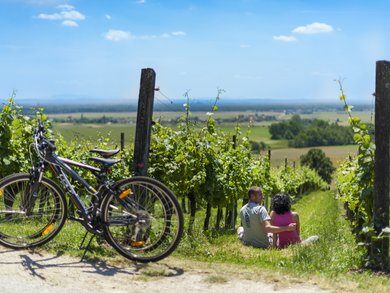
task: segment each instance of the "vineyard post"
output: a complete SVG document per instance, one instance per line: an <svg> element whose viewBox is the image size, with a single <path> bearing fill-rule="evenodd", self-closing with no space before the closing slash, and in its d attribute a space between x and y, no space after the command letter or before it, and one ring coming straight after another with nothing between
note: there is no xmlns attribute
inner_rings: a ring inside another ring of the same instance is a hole
<svg viewBox="0 0 390 293"><path fill-rule="evenodd" d="M375 156L374 179L373 222L375 231L377 236L382 233L382 229L386 228L389 224L389 200L390 188L389 184L390 178L390 61L377 61L376 66L375 112L375 141L376 147ZM377 239L375 237L372 242L371 253L371 259L374 261L373 265L375 269L387 269L389 260L389 239L386 237L381 237Z"/></svg>
<svg viewBox="0 0 390 293"><path fill-rule="evenodd" d="M125 136L124 132L121 132L120 135L120 148L122 152L124 148L124 134Z"/></svg>
<svg viewBox="0 0 390 293"><path fill-rule="evenodd" d="M235 229L235 227L237 219L237 213L238 215L237 208L237 201L235 201L233 205L232 210L231 220L230 227L231 229ZM233 149L236 149L237 145L237 135L233 135Z"/></svg>
<svg viewBox="0 0 390 293"><path fill-rule="evenodd" d="M153 109L156 74L154 70L150 68L142 69L141 74L138 107L135 138L134 149L133 172L135 176L145 176L147 173L151 133Z"/></svg>
<svg viewBox="0 0 390 293"><path fill-rule="evenodd" d="M271 149L268 149L268 162L269 162L268 167L267 174L268 172L267 176L270 176L271 162ZM269 203L271 195L269 194L268 193L265 197L265 206L268 211L269 209Z"/></svg>

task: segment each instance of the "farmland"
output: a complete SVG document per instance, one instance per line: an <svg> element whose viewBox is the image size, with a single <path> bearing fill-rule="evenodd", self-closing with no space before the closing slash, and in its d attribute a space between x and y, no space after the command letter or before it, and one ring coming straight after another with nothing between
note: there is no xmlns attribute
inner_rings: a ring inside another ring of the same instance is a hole
<svg viewBox="0 0 390 293"><path fill-rule="evenodd" d="M61 120L70 120L67 122L53 122L53 130L63 135L66 140L85 138L92 141L96 140L100 137L109 137L113 146L120 145L120 135L123 131L125 135L125 144L129 145L133 143L135 134L136 112L114 112L110 113L78 113L56 114L49 115L49 118L55 121ZM270 112L247 111L243 112L217 112L213 118L219 119L219 126L222 131L232 135L235 133L235 127L239 124L242 135L247 135L250 141L261 142L265 143L272 151L272 165L276 166L280 166L284 164L286 159L291 163L294 161L299 163L299 157L303 154L308 152L309 148L288 148L287 140L272 140L267 127L273 122L267 121L249 123L250 118L259 115L275 116L277 121L287 120L291 118L294 113L278 112ZM319 119L344 125L348 125L348 117L346 113L342 112L316 112L309 114L298 114L304 119ZM351 154L356 153L356 146L343 146L321 147L327 156L331 158L332 162L336 165L346 157ZM155 112L154 116L154 120L159 120L163 124L175 128L177 124L177 120L184 114L180 112ZM107 123L103 124L91 123L75 123L71 121L81 118L86 119L98 119L104 116L107 118L114 118L129 119L129 123ZM353 114L359 117L365 122L371 123L374 118L371 112L356 112ZM207 120L208 115L204 112L192 112L191 117L196 118L197 124L201 128L201 121ZM233 123L224 121L232 119L237 119L239 117L244 121ZM244 120L248 116L248 121Z"/></svg>

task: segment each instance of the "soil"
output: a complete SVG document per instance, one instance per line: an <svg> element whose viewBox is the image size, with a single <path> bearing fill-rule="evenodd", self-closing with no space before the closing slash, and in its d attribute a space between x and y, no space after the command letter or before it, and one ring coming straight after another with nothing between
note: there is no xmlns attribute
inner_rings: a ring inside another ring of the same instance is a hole
<svg viewBox="0 0 390 293"><path fill-rule="evenodd" d="M208 264L190 261L185 261L170 257L156 264L137 264L124 260L116 259L111 262L105 262L97 260L82 260L62 254L55 255L47 253L19 250L12 250L0 247L0 293L26 292L33 293L89 293L108 292L112 293L121 292L183 292L187 293L198 292L214 292L218 293L239 292L257 292L302 293L331 292L313 283L305 283L301 280L291 278L274 273L256 273L241 267L221 264Z"/></svg>

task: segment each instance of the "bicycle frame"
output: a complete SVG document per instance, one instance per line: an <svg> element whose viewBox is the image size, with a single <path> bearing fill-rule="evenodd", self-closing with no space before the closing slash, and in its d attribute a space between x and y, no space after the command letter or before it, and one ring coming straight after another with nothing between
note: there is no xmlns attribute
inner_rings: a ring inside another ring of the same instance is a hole
<svg viewBox="0 0 390 293"><path fill-rule="evenodd" d="M61 182L61 183L68 193L71 200L75 205L80 213L81 218L71 217L71 219L78 221L89 231L95 234L102 234L92 225L93 217L96 213L100 201L98 201L96 205L94 199L99 199L99 193L103 187L109 188L106 184L106 173L101 169L65 158L60 157L51 152L46 155L45 160L41 159L37 165L33 170L34 183L33 190L36 190L35 185L38 185L42 178L47 165L49 165L54 174ZM91 194L93 198L90 206L87 207L86 205L75 190L69 180L68 176L79 183ZM68 165L71 165L86 169L92 172L97 179L98 183L98 187L97 190L87 182L75 171Z"/></svg>

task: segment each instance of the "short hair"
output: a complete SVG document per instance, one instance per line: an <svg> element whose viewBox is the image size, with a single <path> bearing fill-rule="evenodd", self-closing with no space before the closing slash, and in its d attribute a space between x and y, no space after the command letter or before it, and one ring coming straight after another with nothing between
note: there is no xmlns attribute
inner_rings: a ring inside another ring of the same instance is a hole
<svg viewBox="0 0 390 293"><path fill-rule="evenodd" d="M291 199L289 195L285 193L278 193L272 198L271 205L272 210L276 212L278 214L283 214L290 211L291 209Z"/></svg>
<svg viewBox="0 0 390 293"><path fill-rule="evenodd" d="M257 186L251 186L253 187L249 188L248 193L248 199L250 199L251 195L257 193L259 193L259 191L262 195L262 191L261 187Z"/></svg>

